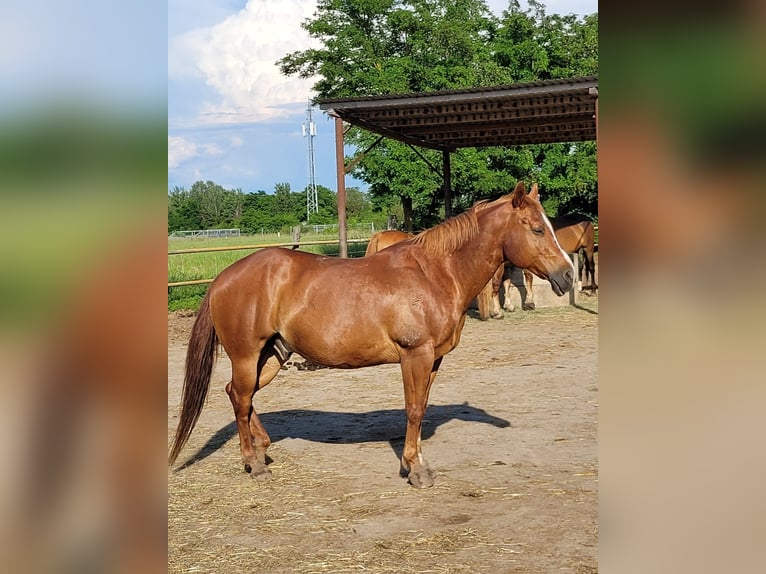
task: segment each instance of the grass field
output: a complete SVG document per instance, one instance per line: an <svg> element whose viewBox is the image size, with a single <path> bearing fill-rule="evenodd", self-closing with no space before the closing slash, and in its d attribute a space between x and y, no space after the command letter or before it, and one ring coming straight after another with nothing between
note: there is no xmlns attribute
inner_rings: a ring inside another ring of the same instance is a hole
<svg viewBox="0 0 766 574"><path fill-rule="evenodd" d="M180 239L174 238L168 240L168 283L183 281L214 278L225 268L236 261L254 252L261 245L284 243L289 246L290 237L283 234L258 235L221 238L188 238ZM208 284L188 285L168 288L168 310L196 310L204 297ZM305 245L300 250L334 256L338 256L339 246L335 244ZM241 249L230 251L220 251L195 253L169 254L172 252L193 249L238 246L255 246L251 249ZM362 257L366 248L366 241L350 241L357 238L349 236L348 257ZM317 234L303 234L300 243L316 241L338 240L336 236Z"/></svg>

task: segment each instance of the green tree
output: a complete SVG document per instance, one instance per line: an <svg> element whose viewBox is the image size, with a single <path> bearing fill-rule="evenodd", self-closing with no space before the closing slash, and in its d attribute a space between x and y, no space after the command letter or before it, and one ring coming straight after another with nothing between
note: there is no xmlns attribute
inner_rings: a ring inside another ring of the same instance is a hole
<svg viewBox="0 0 766 574"><path fill-rule="evenodd" d="M223 206L224 189L219 185L211 181L197 181L190 187L190 196L194 201L198 207L198 215L200 223L200 228L213 228L220 222Z"/></svg>
<svg viewBox="0 0 766 574"><path fill-rule="evenodd" d="M361 191L358 187L350 187L346 189L346 209L348 220L356 222L362 221L371 217L372 211L372 206L366 194Z"/></svg>
<svg viewBox="0 0 766 574"><path fill-rule="evenodd" d="M200 181L194 183L189 190L176 186L168 194L168 231L240 227L246 205L246 196L241 189L228 190L211 181L204 182Z"/></svg>
<svg viewBox="0 0 766 574"><path fill-rule="evenodd" d="M314 88L319 98L337 98L463 88L591 74L597 72L597 15L580 20L573 16L546 15L542 5L532 0L528 11L522 11L517 1L512 0L501 18L493 17L483 0L319 0L314 16L301 25L317 41L319 47L287 54L277 62L283 74L317 79ZM354 176L368 183L372 198L399 197L407 227L424 226L443 215L441 176L427 165L441 166L440 154L431 150L414 150L398 142L385 139L356 166ZM453 196L458 207L470 205L475 199L509 191L517 179L531 180L540 170L540 152L518 149L461 150L453 156ZM345 140L359 149L367 149L378 137L361 129L350 129ZM577 153L592 151L582 146Z"/></svg>
<svg viewBox="0 0 766 574"><path fill-rule="evenodd" d="M245 195L240 188L231 190L224 190L222 201L222 217L219 223L220 227L240 227L244 208L244 199Z"/></svg>
<svg viewBox="0 0 766 574"><path fill-rule="evenodd" d="M323 47L289 54L277 62L284 74L305 77L320 76L314 88L320 97L340 97L436 90L502 81L505 73L494 61L482 38L490 32L492 21L486 5L482 0L323 0L318 3L315 18L304 22L303 26L311 36L319 40ZM383 140L358 167L353 175L367 182L373 195L394 195L401 199L408 226L412 227L413 205L432 206L434 197L441 188L441 179L419 158L418 153L429 157L431 165L440 165L440 154L426 150L415 151L395 141ZM351 129L346 140L361 149L367 148L377 137L363 130Z"/></svg>
<svg viewBox="0 0 766 574"><path fill-rule="evenodd" d="M176 186L168 193L168 232L199 229L201 225L199 218L199 207L196 201L185 188Z"/></svg>
<svg viewBox="0 0 766 574"><path fill-rule="evenodd" d="M546 14L544 6L535 0L529 0L529 9L522 12L517 0L512 0L500 19L496 35L492 40L493 52L498 63L514 71L513 82L520 82L592 75L598 74L598 15L594 13L580 19L574 15ZM493 164L522 178L539 183L545 206L550 215L577 212L597 218L597 175L595 142L580 142L522 146L508 152L508 156L494 155Z"/></svg>
<svg viewBox="0 0 766 574"><path fill-rule="evenodd" d="M317 184L317 196L318 212L309 215L307 222L313 224L328 224L337 222L338 217L337 200L336 194L330 189ZM304 215L305 219L306 192L307 194L307 187L302 196Z"/></svg>
<svg viewBox="0 0 766 574"><path fill-rule="evenodd" d="M248 233L273 232L277 230L273 221L274 205L274 195L267 194L264 190L260 190L256 192L246 194L244 200L244 209L241 224L243 232Z"/></svg>
<svg viewBox="0 0 766 574"><path fill-rule="evenodd" d="M282 230L287 231L291 228L299 224L305 217L305 194L297 193L292 192L289 183L275 183L273 206L272 225L276 230Z"/></svg>
<svg viewBox="0 0 766 574"><path fill-rule="evenodd" d="M275 183L274 198L274 208L277 213L284 214L292 214L295 207L293 198L291 196L291 189L289 183Z"/></svg>

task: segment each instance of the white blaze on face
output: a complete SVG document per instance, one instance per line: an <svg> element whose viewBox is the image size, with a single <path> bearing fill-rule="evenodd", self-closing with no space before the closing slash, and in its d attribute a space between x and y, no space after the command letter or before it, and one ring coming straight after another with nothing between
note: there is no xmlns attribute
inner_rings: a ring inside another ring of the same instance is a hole
<svg viewBox="0 0 766 574"><path fill-rule="evenodd" d="M569 256L563 249L560 245L557 238L555 231L546 214L541 209L543 219L548 228L552 235L554 241L559 250L569 264L572 270L573 275L574 273L574 266Z"/></svg>

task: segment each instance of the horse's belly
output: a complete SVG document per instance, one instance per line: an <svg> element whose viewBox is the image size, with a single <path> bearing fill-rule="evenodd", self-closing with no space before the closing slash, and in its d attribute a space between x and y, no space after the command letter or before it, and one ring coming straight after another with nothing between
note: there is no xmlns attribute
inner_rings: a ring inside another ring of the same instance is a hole
<svg viewBox="0 0 766 574"><path fill-rule="evenodd" d="M399 356L396 346L384 333L356 328L344 329L336 329L329 326L313 328L299 326L279 332L291 350L312 362L329 367L342 368L356 368L398 362Z"/></svg>

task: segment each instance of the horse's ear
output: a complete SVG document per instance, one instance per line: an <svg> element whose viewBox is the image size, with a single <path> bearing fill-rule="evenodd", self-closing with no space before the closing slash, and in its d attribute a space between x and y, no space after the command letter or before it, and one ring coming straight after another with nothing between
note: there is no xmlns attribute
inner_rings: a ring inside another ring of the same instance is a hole
<svg viewBox="0 0 766 574"><path fill-rule="evenodd" d="M537 183L533 183L531 189L529 193L529 197L536 200L538 199L538 185Z"/></svg>
<svg viewBox="0 0 766 574"><path fill-rule="evenodd" d="M521 180L516 186L512 195L512 204L514 208L518 208L522 206L526 195L526 188L523 182Z"/></svg>

